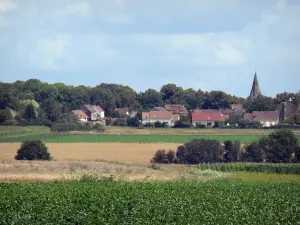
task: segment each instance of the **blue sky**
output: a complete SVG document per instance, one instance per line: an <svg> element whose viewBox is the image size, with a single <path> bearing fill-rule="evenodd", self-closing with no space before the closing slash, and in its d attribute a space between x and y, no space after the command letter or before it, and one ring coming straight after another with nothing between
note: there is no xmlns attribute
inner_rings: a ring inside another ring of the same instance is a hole
<svg viewBox="0 0 300 225"><path fill-rule="evenodd" d="M0 81L5 82L35 78L51 83L58 82L75 85L89 85L94 86L103 82L128 85L139 92L149 88L159 89L164 83L175 83L181 87L208 90L222 90L231 94L245 97L249 95L254 73L256 69L263 94L271 96L283 91L296 92L300 90L300 1L295 0L168 0L0 0Z"/></svg>

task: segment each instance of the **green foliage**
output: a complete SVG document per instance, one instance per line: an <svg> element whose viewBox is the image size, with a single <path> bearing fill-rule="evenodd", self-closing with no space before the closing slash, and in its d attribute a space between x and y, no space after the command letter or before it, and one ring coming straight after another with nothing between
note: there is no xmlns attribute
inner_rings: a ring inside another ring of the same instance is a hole
<svg viewBox="0 0 300 225"><path fill-rule="evenodd" d="M130 182L94 181L89 179L85 181L71 182L37 183L11 184L0 184L0 223L4 225L9 224L128 224L222 224L226 225L233 224L278 224L293 225L298 223L299 217L300 186L296 183L256 183L216 181L206 182Z"/></svg>
<svg viewBox="0 0 300 225"><path fill-rule="evenodd" d="M179 120L175 122L174 127L175 128L188 128L192 127L192 123L191 125L189 118L186 116L181 115Z"/></svg>
<svg viewBox="0 0 300 225"><path fill-rule="evenodd" d="M174 163L176 158L175 153L175 152L171 150L167 151L163 149L161 149L156 152L151 160L151 163L166 164Z"/></svg>
<svg viewBox="0 0 300 225"><path fill-rule="evenodd" d="M253 100L248 99L246 103L245 101L244 107L246 110L246 112L250 113L254 111L274 111L276 108L276 106L273 99L270 97L265 96L261 95L259 95L259 96L252 101Z"/></svg>
<svg viewBox="0 0 300 225"><path fill-rule="evenodd" d="M250 162L263 162L265 160L265 156L262 148L259 144L258 142L254 142L246 146L245 151L243 155L243 161Z"/></svg>
<svg viewBox="0 0 300 225"><path fill-rule="evenodd" d="M106 127L102 124L100 123L98 123L94 125L94 129L95 129L99 132L105 133L104 132L106 131Z"/></svg>
<svg viewBox="0 0 300 225"><path fill-rule="evenodd" d="M234 172L238 171L253 172L272 173L281 174L299 174L300 176L300 164L284 163L286 164L278 163L279 164L273 163L247 163L243 162L245 163L229 163L223 164L225 163L215 164L199 164L199 169L202 170L214 170L226 172Z"/></svg>
<svg viewBox="0 0 300 225"><path fill-rule="evenodd" d="M206 128L206 125L204 124L199 124L199 122L196 126L196 128L200 128L201 129Z"/></svg>
<svg viewBox="0 0 300 225"><path fill-rule="evenodd" d="M46 145L40 141L27 141L23 142L20 148L17 152L17 154L15 157L16 160L51 160L51 158L50 154Z"/></svg>
<svg viewBox="0 0 300 225"><path fill-rule="evenodd" d="M214 140L210 140L201 139L197 140L193 140L190 142L184 144L183 146L179 146L176 153L177 157L177 163L188 164L208 163L212 163L221 162L223 158L222 153L222 149L219 141Z"/></svg>
<svg viewBox="0 0 300 225"><path fill-rule="evenodd" d="M23 115L24 119L29 120L35 120L37 118L37 114L33 105L32 104L28 104L25 109L24 116Z"/></svg>
<svg viewBox="0 0 300 225"><path fill-rule="evenodd" d="M296 161L295 155L298 155L300 151L300 147L298 141L298 140L295 136L292 131L286 130L279 130L275 132L273 132L266 137L261 139L259 142L259 144L265 153L267 161L269 162L278 163L290 163Z"/></svg>
<svg viewBox="0 0 300 225"><path fill-rule="evenodd" d="M0 110L0 123L3 123L4 121L11 120L12 118L12 116L10 110L7 108L5 109Z"/></svg>
<svg viewBox="0 0 300 225"><path fill-rule="evenodd" d="M131 127L139 127L141 123L140 122L138 116L134 116L136 117L128 118L127 119L127 125Z"/></svg>

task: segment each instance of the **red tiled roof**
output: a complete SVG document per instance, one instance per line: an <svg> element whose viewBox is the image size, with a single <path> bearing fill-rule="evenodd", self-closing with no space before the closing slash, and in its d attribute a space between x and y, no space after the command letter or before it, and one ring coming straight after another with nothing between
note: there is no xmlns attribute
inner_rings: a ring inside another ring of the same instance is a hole
<svg viewBox="0 0 300 225"><path fill-rule="evenodd" d="M172 118L172 112L166 111L152 111L150 112L143 112L142 115L142 119L167 119L171 120Z"/></svg>
<svg viewBox="0 0 300 225"><path fill-rule="evenodd" d="M244 112L245 111L243 105L241 104L233 104L232 103L231 108L233 111L234 112Z"/></svg>
<svg viewBox="0 0 300 225"><path fill-rule="evenodd" d="M196 110L192 112L192 121L219 121L224 120L228 118L229 118L229 116L221 113L222 112L216 111L206 111Z"/></svg>
<svg viewBox="0 0 300 225"><path fill-rule="evenodd" d="M92 106L96 107L99 111L104 112L104 111L100 106L94 105Z"/></svg>
<svg viewBox="0 0 300 225"><path fill-rule="evenodd" d="M244 117L245 120L262 121L278 121L279 119L279 115L278 111L254 111L251 113L246 113Z"/></svg>
<svg viewBox="0 0 300 225"><path fill-rule="evenodd" d="M184 113L184 114L188 113L187 109L182 105L178 104L166 104L165 107L167 111L171 111L175 113Z"/></svg>
<svg viewBox="0 0 300 225"><path fill-rule="evenodd" d="M72 113L79 118L89 119L87 118L89 118L87 114L82 110L73 110Z"/></svg>

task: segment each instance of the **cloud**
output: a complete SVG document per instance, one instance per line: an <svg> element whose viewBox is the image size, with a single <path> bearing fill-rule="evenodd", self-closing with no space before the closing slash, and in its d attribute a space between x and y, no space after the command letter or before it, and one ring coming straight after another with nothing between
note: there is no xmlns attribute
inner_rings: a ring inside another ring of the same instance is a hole
<svg viewBox="0 0 300 225"><path fill-rule="evenodd" d="M14 0L0 0L0 12L7 12L7 11L15 9L17 6L18 5L14 2L12 1Z"/></svg>
<svg viewBox="0 0 300 225"><path fill-rule="evenodd" d="M0 28L3 27L7 27L8 26L8 22L3 18L3 15L2 17L0 13Z"/></svg>
<svg viewBox="0 0 300 225"><path fill-rule="evenodd" d="M91 10L90 4L86 1L76 1L78 2L73 2L69 4L66 5L63 9L59 9L56 14L59 18L67 16L71 16L75 15L86 16L90 14Z"/></svg>
<svg viewBox="0 0 300 225"><path fill-rule="evenodd" d="M29 59L33 67L35 67L44 70L54 70L58 68L58 65L61 60L65 60L67 57L67 51L69 44L69 38L66 36L58 35L58 36L51 38L44 38L38 39L36 45L34 49L29 55Z"/></svg>

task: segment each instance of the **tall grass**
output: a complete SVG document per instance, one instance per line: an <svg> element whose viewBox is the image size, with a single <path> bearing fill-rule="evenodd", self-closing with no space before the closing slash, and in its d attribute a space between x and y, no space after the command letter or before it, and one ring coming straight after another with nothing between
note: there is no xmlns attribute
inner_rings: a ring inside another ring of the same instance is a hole
<svg viewBox="0 0 300 225"><path fill-rule="evenodd" d="M207 169L220 171L227 172L243 171L248 172L261 172L268 173L289 174L300 174L300 164L282 164L262 163L221 163L219 164L199 164L199 169L202 170L207 170Z"/></svg>
<svg viewBox="0 0 300 225"><path fill-rule="evenodd" d="M8 126L0 126L0 137L6 137L17 135L24 135L38 133L46 133L50 132L50 128L45 126Z"/></svg>

